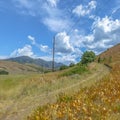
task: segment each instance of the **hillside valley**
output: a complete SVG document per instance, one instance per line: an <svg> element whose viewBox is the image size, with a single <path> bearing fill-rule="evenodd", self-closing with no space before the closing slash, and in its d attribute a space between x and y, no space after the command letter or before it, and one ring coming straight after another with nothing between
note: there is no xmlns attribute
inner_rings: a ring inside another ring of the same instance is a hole
<svg viewBox="0 0 120 120"><path fill-rule="evenodd" d="M1 71L5 72L4 71L8 72L8 74L21 74L36 73L41 73L51 71L52 67L52 61L47 61L40 59L34 59L30 57L26 56L21 56L19 57L11 58L3 60L0 60L0 71ZM56 63L55 61L54 65L55 63L55 69L59 69L60 67L61 66L64 64L60 63Z"/></svg>
<svg viewBox="0 0 120 120"><path fill-rule="evenodd" d="M91 63L86 66L80 65L82 64L77 64L73 66L63 70L59 71L40 74L33 73L31 74L1 75L0 78L0 119L3 120L54 120L52 119L59 120L67 120L65 119L74 120L72 119L81 120L98 120L96 119L105 120L118 120L120 117L120 86L120 44L119 44L109 49L102 53L98 56L96 61ZM100 62L98 62L98 57L100 57ZM108 67L104 64L111 66L112 68Z"/></svg>

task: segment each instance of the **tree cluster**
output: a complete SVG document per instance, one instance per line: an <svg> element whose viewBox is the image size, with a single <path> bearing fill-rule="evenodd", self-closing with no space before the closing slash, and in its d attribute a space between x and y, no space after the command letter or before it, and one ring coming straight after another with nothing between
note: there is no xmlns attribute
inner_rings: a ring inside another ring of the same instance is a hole
<svg viewBox="0 0 120 120"><path fill-rule="evenodd" d="M94 61L96 57L94 52L92 51L87 51L83 53L85 54L82 55L81 62L83 64L87 64Z"/></svg>

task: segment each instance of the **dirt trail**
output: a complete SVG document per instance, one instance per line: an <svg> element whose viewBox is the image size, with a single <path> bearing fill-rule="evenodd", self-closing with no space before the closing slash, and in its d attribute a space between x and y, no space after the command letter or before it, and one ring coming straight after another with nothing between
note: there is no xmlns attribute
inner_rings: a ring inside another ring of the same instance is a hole
<svg viewBox="0 0 120 120"><path fill-rule="evenodd" d="M96 81L100 80L103 77L108 74L110 70L109 69L109 68L103 65L99 65L99 69L95 70L97 71L95 72L89 76L82 78L82 80L78 81L78 83L73 84L64 88L61 88L54 91L49 92L49 91L46 93L44 93L38 96L39 95L35 96L29 96L28 98L24 98L24 100L21 98L18 99L18 101L15 101L12 103L13 104L7 107L5 112L0 119L1 120L23 120L26 116L30 114L32 110L34 110L37 106L44 105L48 103L52 103L56 101L57 97L56 97L59 93L63 92L67 92L71 90L72 91L78 91L82 85L85 85L92 81L94 81L93 84ZM32 100L32 101L29 100L33 99Z"/></svg>

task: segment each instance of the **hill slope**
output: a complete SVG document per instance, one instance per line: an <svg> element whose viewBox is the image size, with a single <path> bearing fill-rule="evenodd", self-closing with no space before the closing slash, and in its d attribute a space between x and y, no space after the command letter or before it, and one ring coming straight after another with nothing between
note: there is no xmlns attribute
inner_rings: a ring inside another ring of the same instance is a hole
<svg viewBox="0 0 120 120"><path fill-rule="evenodd" d="M113 69L110 74L109 68L103 64L93 63L91 64L90 71L80 75L76 74L71 75L63 77L58 76L65 72L68 70L58 71L53 73L29 75L15 76L0 76L0 104L0 118L2 120L21 120L25 118L29 120L44 119L48 118L49 120L58 119L58 120L63 119L67 119L71 120L76 119L85 119L89 120L93 119L98 119L113 120L109 118L111 117L115 118L117 114L115 113L120 113L120 102L119 104L120 98L120 81L120 70L119 45L115 45L117 46L111 48L105 52L101 54L100 58L107 58L103 63L108 63L112 65ZM37 107L39 107L31 115L26 118L29 113ZM113 57L111 62L106 61L112 54L112 58ZM52 103L54 104L48 105L45 104ZM113 55L113 51L116 53ZM107 54L106 56L103 54ZM42 107L42 105L46 105ZM117 117L120 118L120 116Z"/></svg>
<svg viewBox="0 0 120 120"><path fill-rule="evenodd" d="M50 105L47 105L43 107L39 106L27 119L28 120L45 119L54 120L52 119L63 120L67 120L65 119L74 120L119 120L120 118L120 44L114 46L98 56L101 59L101 63L105 63L104 64L100 64L98 65L103 65L105 64L107 68L112 68L109 74L106 74L106 76L100 76L105 72L105 68L104 70L101 70L100 66L99 68L103 73L99 74L97 74L96 79L95 77L96 81L91 87L88 87L81 89L73 95L62 94L58 99L57 102ZM97 80L97 78L100 78L100 81ZM108 67L111 66L113 67ZM91 80L87 81L88 82Z"/></svg>
<svg viewBox="0 0 120 120"><path fill-rule="evenodd" d="M1 109L0 112L0 119L3 120L23 120L27 115L31 113L31 111L40 105L46 105L47 103L51 103L55 102L60 94L65 92L66 93L71 95L75 93L73 92L78 92L79 89L86 86L91 86L95 81L99 81L103 76L109 73L109 69L105 66L100 64L95 63L90 73L86 73L79 75L75 75L64 77L59 77L59 73L60 74L65 71L58 71L53 73L41 74L29 75L15 76L17 75L12 76L8 76L0 77L0 89L1 93L0 94L1 97L0 102L4 104L0 104ZM99 76L101 77L96 77Z"/></svg>
<svg viewBox="0 0 120 120"><path fill-rule="evenodd" d="M22 64L26 64L26 63L30 64L34 64L38 66L43 66L43 67L51 69L52 63L52 61L47 61L40 59L34 59L30 57L26 56L19 56L21 57L11 58L10 58L5 61L10 61L17 62ZM58 68L64 64L58 63L55 62L55 68Z"/></svg>
<svg viewBox="0 0 120 120"><path fill-rule="evenodd" d="M120 63L120 44L118 44L114 46L113 47L108 49L104 52L99 55L100 58L102 62L108 64L112 66L117 63Z"/></svg>
<svg viewBox="0 0 120 120"><path fill-rule="evenodd" d="M22 74L33 73L37 73L42 71L42 68L38 67L34 65L29 66L31 65L24 65L16 62L6 61L0 61L0 71L6 71L10 74Z"/></svg>

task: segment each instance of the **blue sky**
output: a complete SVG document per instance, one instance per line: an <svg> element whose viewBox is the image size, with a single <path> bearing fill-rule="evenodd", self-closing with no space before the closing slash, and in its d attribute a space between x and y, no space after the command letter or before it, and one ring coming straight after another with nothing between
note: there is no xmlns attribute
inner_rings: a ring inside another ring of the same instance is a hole
<svg viewBox="0 0 120 120"><path fill-rule="evenodd" d="M52 60L52 42L55 35L55 60L58 62L62 62L68 64L72 62L77 63L80 59L80 58L84 51L91 50L98 54L110 47L120 42L120 0L0 0L0 59L25 55L35 58L41 58L47 60Z"/></svg>

